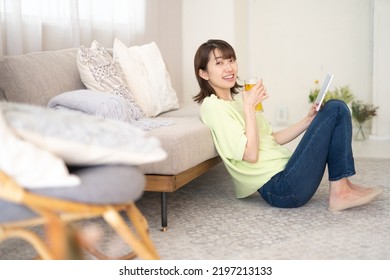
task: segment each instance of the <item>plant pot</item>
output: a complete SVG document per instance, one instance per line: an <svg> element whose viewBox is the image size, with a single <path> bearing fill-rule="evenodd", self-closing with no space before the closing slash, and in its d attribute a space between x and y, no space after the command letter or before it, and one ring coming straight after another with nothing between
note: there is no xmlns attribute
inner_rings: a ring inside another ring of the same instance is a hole
<svg viewBox="0 0 390 280"><path fill-rule="evenodd" d="M362 141L366 140L366 138L364 130L364 122L358 122L357 130L354 138L357 141Z"/></svg>

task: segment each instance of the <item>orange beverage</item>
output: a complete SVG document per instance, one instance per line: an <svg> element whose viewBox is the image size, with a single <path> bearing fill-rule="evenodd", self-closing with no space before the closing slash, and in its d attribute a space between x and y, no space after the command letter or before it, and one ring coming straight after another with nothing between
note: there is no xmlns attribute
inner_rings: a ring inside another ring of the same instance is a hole
<svg viewBox="0 0 390 280"><path fill-rule="evenodd" d="M245 80L244 83L245 87L245 91L250 91L253 86L257 83L257 79L251 78L252 79ZM261 101L258 105L257 103L256 110L258 112L263 112L263 107Z"/></svg>

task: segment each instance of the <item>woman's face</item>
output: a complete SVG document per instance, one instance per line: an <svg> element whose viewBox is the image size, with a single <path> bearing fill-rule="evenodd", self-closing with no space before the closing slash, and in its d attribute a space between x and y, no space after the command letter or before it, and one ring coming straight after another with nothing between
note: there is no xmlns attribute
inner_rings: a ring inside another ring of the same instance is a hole
<svg viewBox="0 0 390 280"><path fill-rule="evenodd" d="M230 89L234 87L236 82L237 76L238 66L234 58L223 58L219 49L214 49L216 50L210 52L209 56L209 60L207 66L207 71L201 70L199 74L203 79L208 80L210 84L213 88L217 94L217 96L222 97L227 94L230 98Z"/></svg>

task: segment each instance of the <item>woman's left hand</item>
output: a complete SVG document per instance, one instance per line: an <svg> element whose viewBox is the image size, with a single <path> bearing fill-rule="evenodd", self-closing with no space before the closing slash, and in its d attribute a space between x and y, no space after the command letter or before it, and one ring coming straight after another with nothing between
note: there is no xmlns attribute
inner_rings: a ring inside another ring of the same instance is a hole
<svg viewBox="0 0 390 280"><path fill-rule="evenodd" d="M319 112L316 109L316 104L313 104L310 109L307 115L307 117L310 121L311 122L317 114Z"/></svg>

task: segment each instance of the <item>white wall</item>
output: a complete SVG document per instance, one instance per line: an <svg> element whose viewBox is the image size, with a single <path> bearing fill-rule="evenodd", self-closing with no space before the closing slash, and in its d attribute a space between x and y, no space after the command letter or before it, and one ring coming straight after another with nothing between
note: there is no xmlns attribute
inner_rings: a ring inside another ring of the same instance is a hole
<svg viewBox="0 0 390 280"><path fill-rule="evenodd" d="M156 40L157 42L171 77L172 83L178 94L181 102L182 98L183 79L182 70L182 62L183 58L182 49L183 36L182 31L182 0L155 0L152 2L149 0L145 1L152 7L149 9L154 9L157 4L158 6L158 12L155 16L147 18L147 22L154 22L154 24L148 28L151 30L157 29L159 34L158 38L149 37L150 41Z"/></svg>
<svg viewBox="0 0 390 280"><path fill-rule="evenodd" d="M280 108L288 108L288 123L294 122L301 118L308 108L308 96L310 89L314 87L314 80L322 82L328 72L334 72L335 76L331 87L349 85L356 97L365 100L370 99L371 93L371 19L370 0L316 0L297 0L293 1L281 0L249 0L249 10L251 22L249 26L250 40L248 41L251 58L249 66L250 72L262 76L267 84L270 95L268 102L264 105L271 121L276 122L276 114Z"/></svg>
<svg viewBox="0 0 390 280"><path fill-rule="evenodd" d="M373 119L372 133L371 138L376 139L390 139L390 112L389 108L390 100L390 34L389 30L390 24L390 1L386 0L373 0L374 19L373 34L373 49L374 53L373 60L373 102L379 106L378 116Z"/></svg>
<svg viewBox="0 0 390 280"><path fill-rule="evenodd" d="M331 88L349 85L356 97L368 102L377 102L372 98L373 92L372 67L373 63L372 46L372 24L373 20L372 1L390 2L386 0L293 0L203 0L197 1L183 0L183 89L185 102L191 102L191 96L197 93L198 88L193 71L193 57L198 46L209 38L220 38L228 41L236 48L241 78L253 74L263 77L271 97L264 103L265 113L274 125L287 125L303 117L309 108L308 95L316 80L323 80L327 72L334 72L335 76ZM281 110L288 113L287 123L277 123L277 113ZM382 68L380 78L382 86L388 88L383 80L389 69ZM388 38L386 48L388 48Z"/></svg>
<svg viewBox="0 0 390 280"><path fill-rule="evenodd" d="M183 71L183 102L188 103L193 102L191 97L198 93L199 88L195 78L193 62L195 53L198 47L209 39L223 39L230 42L234 42L234 0L182 0L182 11L183 23L182 27L183 33L183 59L182 63Z"/></svg>

